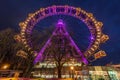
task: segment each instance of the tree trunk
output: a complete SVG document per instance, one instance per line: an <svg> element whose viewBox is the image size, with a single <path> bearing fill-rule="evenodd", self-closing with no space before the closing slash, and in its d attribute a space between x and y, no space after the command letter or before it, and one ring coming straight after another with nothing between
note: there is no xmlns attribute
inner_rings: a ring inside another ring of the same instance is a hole
<svg viewBox="0 0 120 80"><path fill-rule="evenodd" d="M32 70L33 68L33 64L29 64L27 68L24 72L23 76L26 77L30 77L31 75Z"/></svg>
<svg viewBox="0 0 120 80"><path fill-rule="evenodd" d="M58 78L61 78L61 73L62 67L60 66L57 67L58 71Z"/></svg>
<svg viewBox="0 0 120 80"><path fill-rule="evenodd" d="M33 66L34 66L33 62L29 60L26 68L23 75L25 77L30 77L31 75L31 71L33 70Z"/></svg>

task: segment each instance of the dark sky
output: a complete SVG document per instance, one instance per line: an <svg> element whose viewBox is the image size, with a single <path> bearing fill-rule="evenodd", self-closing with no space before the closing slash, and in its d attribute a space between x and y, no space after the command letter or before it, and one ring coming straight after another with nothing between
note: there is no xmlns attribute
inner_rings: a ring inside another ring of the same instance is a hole
<svg viewBox="0 0 120 80"><path fill-rule="evenodd" d="M101 45L100 49L105 50L107 54L107 57L100 59L94 62L93 64L98 65L104 65L111 62L115 64L120 63L120 28L120 4L119 6L120 0L1 0L0 3L0 30L4 29L8 27L15 28L13 29L18 29L18 25L20 21L24 21L28 14L29 13L35 12L37 10L42 7L45 7L53 5L66 5L66 4L71 6L80 7L88 12L92 12L98 21L102 21L104 25L103 28L103 33L108 34L110 38L110 40L106 42L107 43ZM79 25L79 20L78 20L63 16L62 18L65 18L66 23L67 21L68 26L72 26L71 27L71 29L75 29L72 31L78 31L79 34L82 34L80 33L79 32L80 28L78 28L72 27L73 25L76 26L80 26L82 24L81 26L85 26L81 22ZM47 26L47 24L44 20L43 22L44 22L42 26ZM56 19L56 17L53 17L53 24ZM88 33L87 27L86 30L86 35L90 35ZM48 23L51 23L51 21L52 20L48 19ZM80 40L76 42L78 42L82 41L79 39L77 40ZM83 30L85 30L84 28ZM74 33L76 34L78 33ZM75 24L76 23L78 24Z"/></svg>

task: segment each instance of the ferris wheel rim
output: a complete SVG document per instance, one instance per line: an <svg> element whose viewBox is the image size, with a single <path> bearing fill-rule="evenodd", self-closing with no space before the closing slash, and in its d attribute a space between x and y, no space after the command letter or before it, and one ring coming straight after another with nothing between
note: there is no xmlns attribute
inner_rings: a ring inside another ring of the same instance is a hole
<svg viewBox="0 0 120 80"><path fill-rule="evenodd" d="M68 15L76 18L80 20L81 21L82 21L86 24L90 31L91 35L93 38L90 43L87 50L85 51L84 55L86 58L89 57L94 54L94 53L98 48L99 46L102 33L102 32L101 28L103 24L102 23L102 22L97 21L93 16L93 14L91 13L85 12L87 11L80 9L82 8L78 8L71 6L66 5L64 6L54 6L56 5L45 8L39 8L41 9L35 12L36 13L29 14L28 18L24 21L25 22L20 23L21 30L20 34L22 39L22 41L26 48L27 48L33 55L34 51L30 45L29 46L29 42L33 42L29 39L26 39L26 35L30 35L32 31L36 24L37 23L41 20L47 17L57 15ZM61 10L64 9L63 11ZM49 13L46 12L48 11Z"/></svg>

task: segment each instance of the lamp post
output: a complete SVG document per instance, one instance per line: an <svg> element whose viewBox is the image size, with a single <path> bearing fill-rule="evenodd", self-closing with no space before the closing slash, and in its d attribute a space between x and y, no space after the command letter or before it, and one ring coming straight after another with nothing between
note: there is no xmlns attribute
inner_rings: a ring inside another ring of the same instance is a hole
<svg viewBox="0 0 120 80"><path fill-rule="evenodd" d="M73 73L74 67L72 65L70 68L72 72L72 78L74 78L74 74Z"/></svg>
<svg viewBox="0 0 120 80"><path fill-rule="evenodd" d="M5 70L9 68L11 66L8 64L4 64L1 69Z"/></svg>

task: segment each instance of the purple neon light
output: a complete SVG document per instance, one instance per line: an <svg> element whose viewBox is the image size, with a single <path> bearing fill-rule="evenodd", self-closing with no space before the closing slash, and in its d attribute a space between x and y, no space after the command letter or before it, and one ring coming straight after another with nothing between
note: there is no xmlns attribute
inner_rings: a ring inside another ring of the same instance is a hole
<svg viewBox="0 0 120 80"><path fill-rule="evenodd" d="M94 40L94 37L92 36L89 38L92 40Z"/></svg>
<svg viewBox="0 0 120 80"><path fill-rule="evenodd" d="M88 61L87 60L82 53L78 47L72 39L71 37L65 28L63 21L63 20L60 19L60 21L59 19L55 30L52 35L48 40L47 43L46 43L38 54L34 61L34 65L35 64L42 59L42 56L45 50L48 46L50 44L51 38L52 36L56 34L57 33L55 33L58 27L62 27L64 30L67 37L68 35L71 42L71 45L74 46L77 51L82 58L82 61L86 64L88 64ZM60 32L61 32L61 31L60 30Z"/></svg>
<svg viewBox="0 0 120 80"><path fill-rule="evenodd" d="M60 25L64 25L63 21L61 20L63 19L59 19L58 23L56 24Z"/></svg>
<svg viewBox="0 0 120 80"><path fill-rule="evenodd" d="M86 58L85 59L82 53L78 47L73 40L63 25L62 28L66 31L65 35L66 33L67 37L68 35L71 42L71 45L73 45L79 54L81 57L82 55L82 61L86 64L88 64L88 62ZM62 21L62 23L63 23L63 22Z"/></svg>
<svg viewBox="0 0 120 80"><path fill-rule="evenodd" d="M35 64L39 61L42 60L42 55L45 50L46 49L48 44L50 44L51 38L52 36L48 39L47 43L46 43L38 54L34 61L34 65ZM59 26L64 24L62 20L60 19L57 24L58 26L59 24ZM54 32L51 34L54 35L55 35L55 31L58 29L56 28ZM58 27L57 25L56 27Z"/></svg>
<svg viewBox="0 0 120 80"><path fill-rule="evenodd" d="M34 61L34 65L35 64L39 61L42 60L42 55L45 50L47 47L47 46L50 42L51 38L49 39L48 39L47 43L46 43L38 54Z"/></svg>

